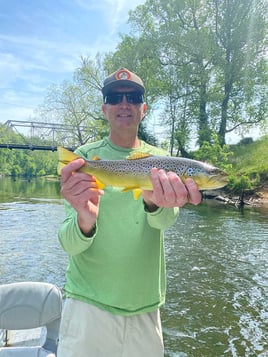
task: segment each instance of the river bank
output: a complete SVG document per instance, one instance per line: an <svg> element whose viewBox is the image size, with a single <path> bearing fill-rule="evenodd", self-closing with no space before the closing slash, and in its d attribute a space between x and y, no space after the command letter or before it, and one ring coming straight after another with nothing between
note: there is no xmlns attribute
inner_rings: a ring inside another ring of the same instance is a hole
<svg viewBox="0 0 268 357"><path fill-rule="evenodd" d="M257 190L256 194L253 198L254 202L256 202L256 204L268 206L268 184L267 182L264 186Z"/></svg>
<svg viewBox="0 0 268 357"><path fill-rule="evenodd" d="M240 195L233 193L225 189L209 191L205 191L202 198L210 200L210 199L215 200L223 204L238 207L268 207L268 181L262 185L254 190L247 190L243 191Z"/></svg>

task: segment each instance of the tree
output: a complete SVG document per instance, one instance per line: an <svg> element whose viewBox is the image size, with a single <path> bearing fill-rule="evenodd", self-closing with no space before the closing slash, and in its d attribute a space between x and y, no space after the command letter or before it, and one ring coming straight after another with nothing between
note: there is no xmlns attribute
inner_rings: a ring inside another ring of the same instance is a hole
<svg viewBox="0 0 268 357"><path fill-rule="evenodd" d="M225 135L239 127L246 128L265 121L267 112L267 57L265 60L265 41L267 38L267 29L266 6L264 1L238 0L232 0L224 1L214 0L214 18L215 38L220 54L217 59L215 69L215 73L217 80L217 86L219 90L220 112L220 119L218 129L218 133L221 144L225 144Z"/></svg>
<svg viewBox="0 0 268 357"><path fill-rule="evenodd" d="M103 117L101 110L101 96L100 87L101 68L97 57L95 62L81 57L81 67L74 73L73 82L64 81L61 85L54 85L49 88L43 104L40 109L40 113L47 121L59 123L66 125L66 136L64 144L75 146L83 145L89 141L94 141L100 138L107 133L107 124ZM75 143L70 141L75 134Z"/></svg>
<svg viewBox="0 0 268 357"><path fill-rule="evenodd" d="M44 175L56 175L57 161L58 161L57 154L45 151L19 150L1 149L0 162L0 175L4 175L16 177L20 176L29 178ZM29 138L23 135L15 133L13 129L4 125L0 125L0 143L26 144ZM52 145L47 141L43 140L40 138L37 137L31 138L31 142L36 145Z"/></svg>
<svg viewBox="0 0 268 357"><path fill-rule="evenodd" d="M265 122L267 110L267 59L265 55L265 42L267 38L267 23L265 1L235 0L147 0L144 5L138 6L135 10L130 12L129 22L132 27L132 35L121 36L122 39L111 59L117 62L124 61L136 67L146 80L147 95L151 99L152 103L164 100L169 108L167 112L174 113L174 106L182 111L174 117L167 116L168 121L174 120L171 130L171 142L175 144L175 134L178 128L185 127L185 135L196 132L199 146L205 141L211 142L213 132L217 132L223 146L226 134L238 128L245 128ZM185 143L192 138L188 137Z"/></svg>
<svg viewBox="0 0 268 357"><path fill-rule="evenodd" d="M160 82L163 82L161 96L166 97L166 106L171 108L165 111L174 114L174 108L181 108L181 116L176 113L177 123L173 122L171 136L171 152L175 141L175 132L178 139L178 128L184 128L184 134L187 135L182 141L182 135L177 143L180 143L179 151L185 151L186 147L180 146L190 140L190 127L198 127L199 142L210 139L211 130L209 120L207 113L207 103L209 102L208 87L208 83L210 75L212 59L214 55L212 43L209 33L204 25L208 15L204 16L205 12L202 7L207 8L206 4L201 1L165 1L147 1L145 5L140 7L138 12L132 12L130 16L130 21L135 27L139 26L142 30L142 35L149 28L152 33L151 37L147 32L147 37L149 42L154 44L153 52L149 54L150 57L157 53L158 67L155 72L161 74Z"/></svg>

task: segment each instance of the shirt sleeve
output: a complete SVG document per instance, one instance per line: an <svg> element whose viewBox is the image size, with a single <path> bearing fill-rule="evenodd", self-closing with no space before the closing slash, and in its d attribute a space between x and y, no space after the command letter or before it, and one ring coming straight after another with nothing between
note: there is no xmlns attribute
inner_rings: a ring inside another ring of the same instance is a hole
<svg viewBox="0 0 268 357"><path fill-rule="evenodd" d="M177 207L173 207L175 208L160 208L153 212L147 212L147 220L149 225L153 228L159 229L161 230L166 229L173 225L176 221L179 213L179 208Z"/></svg>
<svg viewBox="0 0 268 357"><path fill-rule="evenodd" d="M81 231L78 224L77 217L77 213L66 200L65 205L66 213L66 217L61 226L59 230L58 237L62 247L69 255L75 255L80 253L84 251L90 247L92 243L97 232L97 226L95 232L92 237L86 237Z"/></svg>

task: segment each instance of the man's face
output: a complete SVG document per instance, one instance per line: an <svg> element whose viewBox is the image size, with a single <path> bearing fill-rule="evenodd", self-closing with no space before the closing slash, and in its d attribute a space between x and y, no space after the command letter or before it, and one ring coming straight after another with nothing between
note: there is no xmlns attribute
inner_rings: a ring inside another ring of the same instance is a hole
<svg viewBox="0 0 268 357"><path fill-rule="evenodd" d="M107 100L108 103L102 105L102 109L105 117L110 123L111 130L115 129L126 130L126 129L130 130L132 129L136 131L139 124L145 115L146 107L146 103L139 103L135 104L138 98L138 93L133 88L129 87L118 87L111 92L111 102L117 104L112 104ZM125 93L127 94L122 97L115 94ZM128 101L126 96L129 94ZM107 98L109 99L109 95Z"/></svg>

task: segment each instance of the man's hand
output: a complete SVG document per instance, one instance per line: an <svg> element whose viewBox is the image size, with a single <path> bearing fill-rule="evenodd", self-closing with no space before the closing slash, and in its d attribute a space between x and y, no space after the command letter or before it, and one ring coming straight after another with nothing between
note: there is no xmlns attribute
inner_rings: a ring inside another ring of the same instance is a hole
<svg viewBox="0 0 268 357"><path fill-rule="evenodd" d="M193 179L187 178L184 184L178 175L173 172L166 172L163 170L159 170L156 168L151 169L151 176L153 187L153 191L145 190L143 192L143 198L145 203L148 208L155 206L168 208L175 207L181 207L188 203L196 205L200 203L202 199L202 196L195 183Z"/></svg>
<svg viewBox="0 0 268 357"><path fill-rule="evenodd" d="M77 159L64 167L61 172L61 194L72 206L76 210L78 214L78 223L81 230L84 234L88 234L94 226L98 216L99 208L99 203L100 197L103 193L103 191L98 189L96 181L94 177L83 173L77 172L84 164L84 159Z"/></svg>

